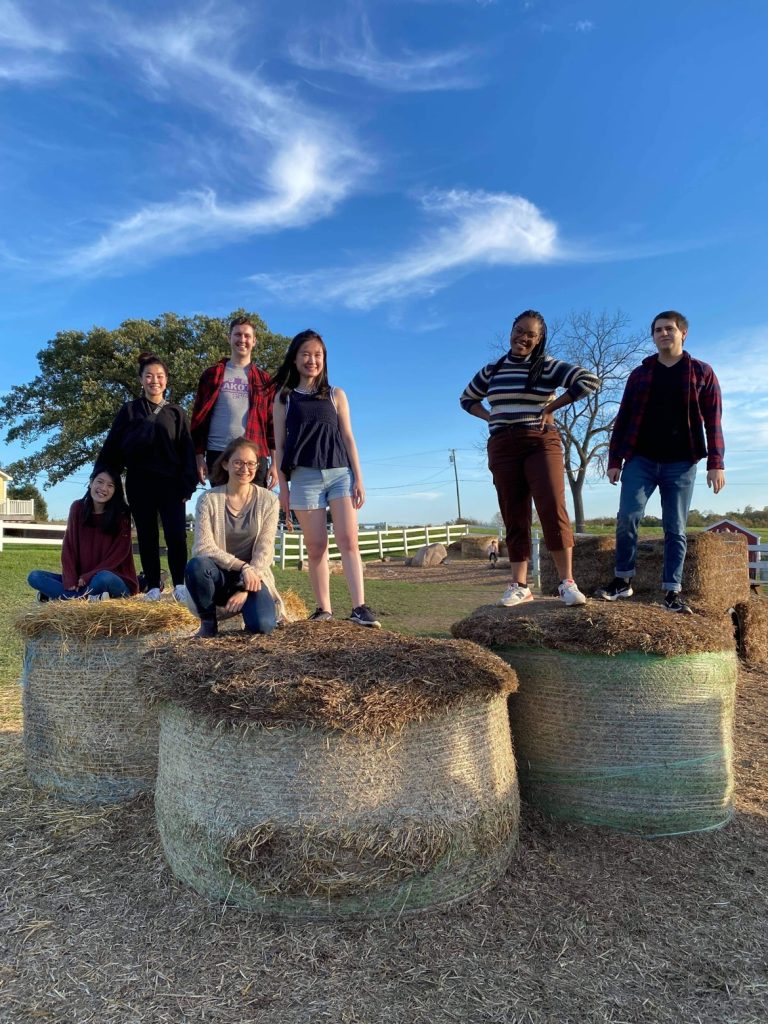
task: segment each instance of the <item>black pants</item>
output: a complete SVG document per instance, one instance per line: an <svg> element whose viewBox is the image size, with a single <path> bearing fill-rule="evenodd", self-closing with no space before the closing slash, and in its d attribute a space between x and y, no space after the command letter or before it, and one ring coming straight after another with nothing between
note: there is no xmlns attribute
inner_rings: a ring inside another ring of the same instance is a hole
<svg viewBox="0 0 768 1024"><path fill-rule="evenodd" d="M126 480L126 494L136 529L141 563L148 589L160 588L160 564L158 515L162 523L170 572L174 585L184 584L184 572L187 560L186 531L186 504L179 495L178 485L171 481L147 475L142 477L129 474Z"/></svg>
<svg viewBox="0 0 768 1024"><path fill-rule="evenodd" d="M254 478L254 484L264 487L269 465L269 459L263 456L259 456L259 467ZM218 451L206 450L205 456L209 479L212 472L214 464L222 453Z"/></svg>

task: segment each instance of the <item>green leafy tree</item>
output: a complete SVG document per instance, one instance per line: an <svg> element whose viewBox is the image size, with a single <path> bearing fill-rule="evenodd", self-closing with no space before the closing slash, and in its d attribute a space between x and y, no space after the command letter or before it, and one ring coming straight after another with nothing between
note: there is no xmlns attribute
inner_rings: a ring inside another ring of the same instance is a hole
<svg viewBox="0 0 768 1024"><path fill-rule="evenodd" d="M144 351L154 352L169 365L170 398L190 411L201 372L229 353L228 322L232 317L244 314L251 316L258 339L254 358L271 373L280 365L290 339L270 331L260 317L241 309L224 318L204 316L184 317L168 312L153 320L126 320L114 330L96 326L87 331L60 331L37 355L40 372L30 383L15 386L4 396L0 414L0 428L7 428L6 441L38 446L30 455L9 465L8 472L22 485L43 474L48 486L60 482L85 465L91 465L120 406L139 395L137 356Z"/></svg>
<svg viewBox="0 0 768 1024"><path fill-rule="evenodd" d="M10 485L7 489L7 497L11 500L34 500L34 518L36 522L47 522L49 518L49 514L47 504L41 492L34 484L28 483L20 485Z"/></svg>

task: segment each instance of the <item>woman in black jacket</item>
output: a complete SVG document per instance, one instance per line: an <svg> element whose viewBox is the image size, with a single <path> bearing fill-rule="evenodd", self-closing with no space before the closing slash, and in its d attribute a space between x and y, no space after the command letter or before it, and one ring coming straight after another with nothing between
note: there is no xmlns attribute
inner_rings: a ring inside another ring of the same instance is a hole
<svg viewBox="0 0 768 1024"><path fill-rule="evenodd" d="M126 494L136 528L141 562L149 600L159 599L161 591L158 516L163 526L169 567L174 586L173 596L178 600L184 600L184 572L187 559L185 502L194 492L197 482L196 460L187 417L182 407L165 400L169 372L163 361L154 354L142 353L138 358L142 397L123 405L117 415L95 464L117 472L126 471Z"/></svg>

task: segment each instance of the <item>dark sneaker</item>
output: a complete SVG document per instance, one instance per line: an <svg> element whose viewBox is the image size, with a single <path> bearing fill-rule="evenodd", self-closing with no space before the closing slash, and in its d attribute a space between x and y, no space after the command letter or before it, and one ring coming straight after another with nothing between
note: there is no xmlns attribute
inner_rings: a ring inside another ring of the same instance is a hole
<svg viewBox="0 0 768 1024"><path fill-rule="evenodd" d="M317 607L315 611L308 617L307 621L327 621L332 619L332 613Z"/></svg>
<svg viewBox="0 0 768 1024"><path fill-rule="evenodd" d="M193 636L200 639L215 638L218 634L218 624L216 619L211 620L201 620L199 631Z"/></svg>
<svg viewBox="0 0 768 1024"><path fill-rule="evenodd" d="M374 614L368 606L364 604L354 608L350 616L350 621L360 625L375 628L380 628L380 622L376 619Z"/></svg>
<svg viewBox="0 0 768 1024"><path fill-rule="evenodd" d="M608 585L595 591L595 596L607 601L613 602L621 598L630 598L633 594L633 590L631 584L631 579L618 577L614 577L613 581Z"/></svg>
<svg viewBox="0 0 768 1024"><path fill-rule="evenodd" d="M667 591L664 601L664 608L669 611L677 613L688 614L693 614L692 610L688 604L683 600L682 596L679 592Z"/></svg>
<svg viewBox="0 0 768 1024"><path fill-rule="evenodd" d="M39 591L35 591L35 600L39 603L46 603L50 601L49 597L43 594Z"/></svg>

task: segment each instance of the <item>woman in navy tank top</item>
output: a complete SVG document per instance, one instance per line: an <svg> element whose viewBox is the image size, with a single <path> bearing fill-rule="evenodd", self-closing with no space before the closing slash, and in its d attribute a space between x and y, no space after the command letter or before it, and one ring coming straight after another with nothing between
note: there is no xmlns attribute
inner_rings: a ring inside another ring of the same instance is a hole
<svg viewBox="0 0 768 1024"><path fill-rule="evenodd" d="M357 511L364 503L365 495L358 453L352 432L348 401L345 392L328 384L327 351L321 336L307 329L294 336L282 365L273 379L276 392L273 414L281 507L285 515L286 527L290 529L292 510L296 514L303 533L308 556L310 579L318 607L309 619L320 621L332 618L328 559L328 535L326 509L330 508L335 536L352 602L351 622L370 627L380 626L364 599L363 572L358 543Z"/></svg>

